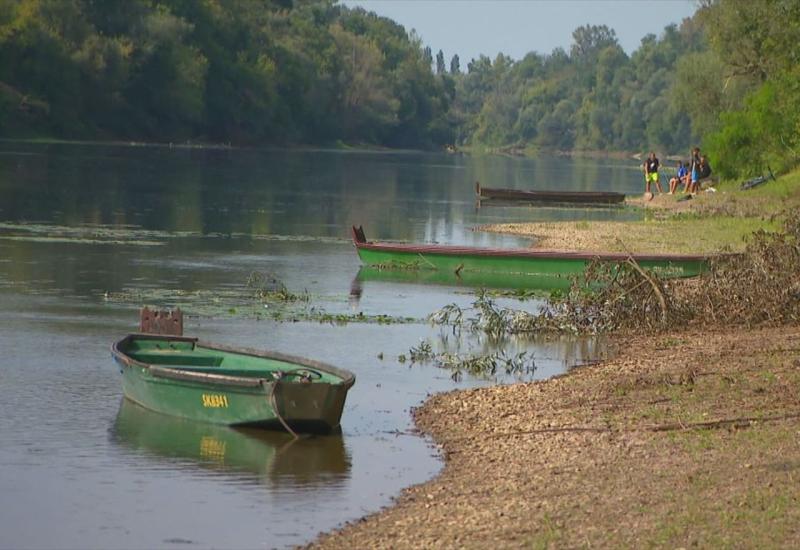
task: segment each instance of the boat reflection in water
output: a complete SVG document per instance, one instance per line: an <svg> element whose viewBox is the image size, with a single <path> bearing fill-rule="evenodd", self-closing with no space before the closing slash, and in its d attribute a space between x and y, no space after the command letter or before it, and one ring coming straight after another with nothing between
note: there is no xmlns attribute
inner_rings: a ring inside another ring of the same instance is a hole
<svg viewBox="0 0 800 550"><path fill-rule="evenodd" d="M227 474L255 474L262 483L304 486L336 484L348 477L351 465L341 434L295 438L286 433L251 429L236 429L225 426L188 420L153 412L123 398L112 432L112 438L121 445L170 461L190 461L201 468Z"/></svg>

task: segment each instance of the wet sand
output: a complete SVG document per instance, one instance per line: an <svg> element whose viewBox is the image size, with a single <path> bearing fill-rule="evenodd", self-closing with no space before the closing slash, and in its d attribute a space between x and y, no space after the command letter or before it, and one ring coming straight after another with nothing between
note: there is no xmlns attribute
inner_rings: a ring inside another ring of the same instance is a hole
<svg viewBox="0 0 800 550"><path fill-rule="evenodd" d="M757 330L681 331L668 335L616 339L621 354L603 364L575 369L568 375L540 382L433 395L415 414L416 424L440 446L447 463L440 477L404 491L394 506L320 538L311 546L325 548L520 547L718 546L793 547L800 536L800 326Z"/></svg>

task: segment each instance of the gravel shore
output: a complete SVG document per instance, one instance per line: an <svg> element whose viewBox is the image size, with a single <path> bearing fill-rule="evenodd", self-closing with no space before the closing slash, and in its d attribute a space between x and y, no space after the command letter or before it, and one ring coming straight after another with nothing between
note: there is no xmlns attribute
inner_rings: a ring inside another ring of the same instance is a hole
<svg viewBox="0 0 800 550"><path fill-rule="evenodd" d="M690 546L797 547L800 537L800 327L684 333L616 340L621 351L613 360L546 381L447 393L431 397L415 414L417 425L440 445L447 464L441 474L431 482L407 489L392 507L319 538L311 547L328 548L597 547Z"/></svg>

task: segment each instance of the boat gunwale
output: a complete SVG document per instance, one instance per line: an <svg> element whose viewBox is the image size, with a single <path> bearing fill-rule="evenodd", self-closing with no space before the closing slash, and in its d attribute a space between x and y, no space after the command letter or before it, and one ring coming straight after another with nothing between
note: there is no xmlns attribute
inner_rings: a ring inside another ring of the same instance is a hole
<svg viewBox="0 0 800 550"><path fill-rule="evenodd" d="M266 383L275 383L274 379L235 376L213 373L189 371L145 362L135 359L120 349L123 344L135 339L161 340L187 342L206 349L265 359L281 361L324 372L340 378L341 382L336 383L326 382L319 382L315 384L325 384L331 386L342 386L347 390L355 384L355 376L352 372L312 359L277 352L230 346L203 341L195 337L141 333L132 333L111 345L111 356L129 366L134 365L147 369L153 376L210 384L210 383L246 387L262 386ZM307 383L291 380L281 380L281 384L305 384Z"/></svg>

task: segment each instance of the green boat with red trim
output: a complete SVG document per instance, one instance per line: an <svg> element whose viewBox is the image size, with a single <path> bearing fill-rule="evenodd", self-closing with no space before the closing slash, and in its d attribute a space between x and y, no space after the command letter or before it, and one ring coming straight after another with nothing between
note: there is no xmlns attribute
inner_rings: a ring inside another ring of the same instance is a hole
<svg viewBox="0 0 800 550"><path fill-rule="evenodd" d="M352 226L352 239L361 260L365 265L378 269L415 270L437 270L458 277L465 272L488 274L511 274L531 277L532 289L543 276L569 279L572 275L582 275L589 264L596 261L620 264L630 260L663 278L692 277L700 274L708 269L709 256L700 254L662 254L568 251L533 249L508 249L441 245L437 244L413 244L386 242L371 242L366 239L363 228Z"/></svg>
<svg viewBox="0 0 800 550"><path fill-rule="evenodd" d="M312 360L277 353L206 343L195 338L157 334L130 334L112 346L112 355L122 372L123 392L126 398L150 410L178 417L224 425L309 432L329 432L339 427L347 392L355 382L355 377L351 372Z"/></svg>

